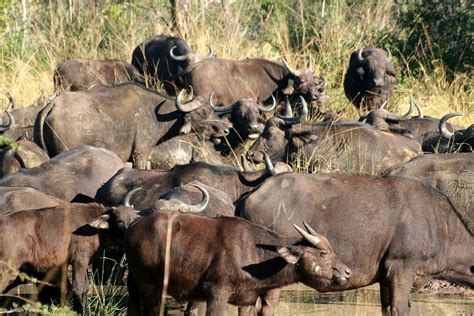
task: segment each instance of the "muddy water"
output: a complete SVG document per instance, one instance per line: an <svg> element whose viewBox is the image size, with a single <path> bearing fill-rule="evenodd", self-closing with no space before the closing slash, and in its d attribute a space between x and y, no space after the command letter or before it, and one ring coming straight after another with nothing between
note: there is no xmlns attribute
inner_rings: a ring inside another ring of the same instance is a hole
<svg viewBox="0 0 474 316"><path fill-rule="evenodd" d="M312 315L335 316L354 316L381 315L379 300L379 294L378 285L374 285L366 288L350 291L334 293L319 293L309 288L302 285L295 285L283 289L279 305L275 311L275 315ZM469 296L460 294L436 293L416 293L412 294L413 307L411 309L411 316L442 315L465 316L474 316L474 296ZM233 306L228 306L228 315L237 315L237 308ZM176 309L168 311L170 315L184 315L181 311ZM205 304L199 305L199 315L205 315Z"/></svg>

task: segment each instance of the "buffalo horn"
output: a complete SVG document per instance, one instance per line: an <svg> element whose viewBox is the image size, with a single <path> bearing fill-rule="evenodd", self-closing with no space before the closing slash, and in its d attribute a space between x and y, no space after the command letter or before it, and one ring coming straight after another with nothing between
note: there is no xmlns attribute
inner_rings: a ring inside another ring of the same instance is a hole
<svg viewBox="0 0 474 316"><path fill-rule="evenodd" d="M190 205L180 201L179 203L181 207L187 210L187 212L195 213L199 213L205 210L209 202L209 194L207 190L199 185L198 184L190 183L190 185L195 187L202 192L203 196L202 200L199 204L195 205Z"/></svg>
<svg viewBox="0 0 474 316"><path fill-rule="evenodd" d="M311 234L307 232L295 224L294 225L294 226L299 233L308 241L313 245L316 246L318 246L321 241L318 237Z"/></svg>
<svg viewBox="0 0 474 316"><path fill-rule="evenodd" d="M191 85L189 95L184 101L183 99L183 95L185 91L185 89L180 90L177 97L176 98L176 107L182 112L190 112L195 110L201 107L201 102L197 101L199 100L194 100L193 89Z"/></svg>
<svg viewBox="0 0 474 316"><path fill-rule="evenodd" d="M410 103L413 103L416 108L418 112L418 117L419 119L423 119L424 118L424 114L422 108L419 106L417 102L416 102L412 99L410 99Z"/></svg>
<svg viewBox="0 0 474 316"><path fill-rule="evenodd" d="M287 60L283 60L283 62L285 66L291 74L295 76L299 76L300 74L301 73L297 70L295 70L289 66L289 64L285 61Z"/></svg>
<svg viewBox="0 0 474 316"><path fill-rule="evenodd" d="M289 118L293 116L292 108L288 97L286 97L285 108L284 118L285 117L289 117Z"/></svg>
<svg viewBox="0 0 474 316"><path fill-rule="evenodd" d="M124 198L123 203L124 206L129 207L134 207L130 205L131 196L132 197L134 193L142 189L143 188L139 187L129 191Z"/></svg>
<svg viewBox="0 0 474 316"><path fill-rule="evenodd" d="M450 139L454 134L453 132L449 131L446 125L448 119L453 118L451 117L461 116L464 114L459 112L457 113L451 113L447 114L440 119L439 126L439 131L445 138Z"/></svg>
<svg viewBox="0 0 474 316"><path fill-rule="evenodd" d="M241 155L241 162L242 168L244 172L251 172L253 171L247 159L246 160L246 155L242 154Z"/></svg>
<svg viewBox="0 0 474 316"><path fill-rule="evenodd" d="M263 105L257 104L259 111L264 112L269 112L275 109L276 105L276 100L274 96L272 95L271 94L272 101L272 105L268 107L264 107Z"/></svg>
<svg viewBox="0 0 474 316"><path fill-rule="evenodd" d="M381 110L385 108L385 107L388 103L388 101L386 101L382 103L378 108L378 109L382 109Z"/></svg>
<svg viewBox="0 0 474 316"><path fill-rule="evenodd" d="M303 97L301 96L299 97L302 105L302 109L300 115L297 117L280 117L284 125L292 125L300 123L306 117L308 113L308 109L307 104Z"/></svg>
<svg viewBox="0 0 474 316"><path fill-rule="evenodd" d="M413 105L414 104L410 103L408 112L402 116L397 115L386 111L383 112L383 118L386 119L398 121L405 121L411 119L411 115L413 111ZM379 108L379 109L383 109L385 106L387 102L386 100Z"/></svg>
<svg viewBox="0 0 474 316"><path fill-rule="evenodd" d="M214 95L214 93L213 91L209 97L209 104L211 108L215 111L216 109L215 105L213 103L212 99Z"/></svg>
<svg viewBox="0 0 474 316"><path fill-rule="evenodd" d="M178 56L174 54L174 50L176 47L177 46L173 46L170 50L170 54L171 58L177 61L184 61L188 59L188 55L186 55Z"/></svg>
<svg viewBox="0 0 474 316"><path fill-rule="evenodd" d="M273 164L268 154L264 151L262 151L262 152L264 156L265 165L268 172L269 173L272 175L276 175L279 173L275 171Z"/></svg>
<svg viewBox="0 0 474 316"><path fill-rule="evenodd" d="M360 62L364 60L362 59L364 59L362 55L364 48L361 48L358 53L358 59Z"/></svg>
<svg viewBox="0 0 474 316"><path fill-rule="evenodd" d="M15 122L14 118L9 110L8 110L6 111L5 112L9 119L9 123L6 125L0 125L0 129L3 131L7 131L9 129L14 127L15 126Z"/></svg>
<svg viewBox="0 0 474 316"><path fill-rule="evenodd" d="M386 49L388 60L391 60L392 56L392 55L390 50L387 46Z"/></svg>
<svg viewBox="0 0 474 316"><path fill-rule="evenodd" d="M207 47L209 51L208 55L205 57L209 58L212 58L214 55L214 51L212 47L211 46L207 46Z"/></svg>

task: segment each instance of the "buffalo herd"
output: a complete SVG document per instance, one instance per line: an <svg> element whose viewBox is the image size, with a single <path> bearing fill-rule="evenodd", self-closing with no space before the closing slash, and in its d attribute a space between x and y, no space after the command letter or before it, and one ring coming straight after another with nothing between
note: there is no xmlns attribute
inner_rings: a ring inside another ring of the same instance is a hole
<svg viewBox="0 0 474 316"><path fill-rule="evenodd" d="M448 120L463 113L448 113L440 119L425 116L419 104L411 100L404 115L385 110L398 80L389 49L364 47L352 52L343 84L346 96L359 112L360 121L343 121L335 111L324 111L326 79L313 73L311 58L306 68L294 69L288 64L257 58L230 60L215 57L211 47L208 55L195 54L182 38L160 35L144 40L133 52L132 61L72 59L59 64L53 74L55 94L42 105L14 109L14 99L8 94L11 105L0 118L1 146L0 165L0 290L5 294L20 283L20 271L43 281L37 284L39 301L49 304L69 296L77 313L92 314L88 303L89 273L111 274L107 267L99 268L100 254L119 260L124 254L127 262L128 313L132 315L159 315L166 308L165 293L188 305L184 315L196 315L196 302L207 302L207 315L224 315L227 303L239 306L239 315L272 315L279 298L279 287L299 282L322 292L342 291L379 283L382 313L393 315L409 315L409 292L433 279L444 279L461 286L474 287L474 125L466 127L452 124ZM4 308L11 308L10 300L1 300ZM71 281L66 272L72 267Z"/></svg>

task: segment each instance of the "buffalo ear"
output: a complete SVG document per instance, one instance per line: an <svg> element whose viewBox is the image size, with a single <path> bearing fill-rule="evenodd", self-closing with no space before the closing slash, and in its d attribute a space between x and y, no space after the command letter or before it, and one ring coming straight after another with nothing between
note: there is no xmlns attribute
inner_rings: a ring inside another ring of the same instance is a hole
<svg viewBox="0 0 474 316"><path fill-rule="evenodd" d="M282 92L286 95L291 95L293 94L295 90L294 85L294 80L289 78L287 87L282 90Z"/></svg>
<svg viewBox="0 0 474 316"><path fill-rule="evenodd" d="M110 217L111 216L107 214L103 214L94 219L93 221L89 223L89 226L99 229L109 229L110 227L110 226L108 221Z"/></svg>
<svg viewBox="0 0 474 316"><path fill-rule="evenodd" d="M288 263L291 264L296 264L302 256L303 252L299 247L293 246L289 246L287 247L281 247L277 249L278 254Z"/></svg>
<svg viewBox="0 0 474 316"><path fill-rule="evenodd" d="M192 128L191 124L189 122L185 122L183 126L180 129L179 133L182 134L189 134L191 132Z"/></svg>
<svg viewBox="0 0 474 316"><path fill-rule="evenodd" d="M296 148L302 148L309 143L310 143L317 140L318 138L318 136L317 135L309 134L301 134L297 135L294 135L291 139L291 140L293 144Z"/></svg>

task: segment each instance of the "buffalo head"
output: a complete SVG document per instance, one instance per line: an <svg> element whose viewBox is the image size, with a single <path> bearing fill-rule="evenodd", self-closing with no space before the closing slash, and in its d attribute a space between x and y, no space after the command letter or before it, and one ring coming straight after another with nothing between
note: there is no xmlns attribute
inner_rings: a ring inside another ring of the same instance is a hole
<svg viewBox="0 0 474 316"><path fill-rule="evenodd" d="M299 123L307 116L308 110L307 103L301 95L300 100L302 105L302 109L300 115L296 117L289 117L288 113L284 116L276 116L269 119L266 123L263 132L247 152L247 155L249 159L256 163L263 162L265 158L263 152L266 152L271 159L277 161L281 161L285 160L285 155L287 146L290 140L290 131L292 126Z"/></svg>
<svg viewBox="0 0 474 316"><path fill-rule="evenodd" d="M311 287L321 290L332 285L340 285L345 284L351 275L351 271L339 258L333 250L331 245L324 235L319 234L315 231L305 222L306 231L294 224L294 226L303 238L301 245L288 246L279 248L278 252L281 257L290 264L295 264L301 276L301 281Z"/></svg>
<svg viewBox="0 0 474 316"><path fill-rule="evenodd" d="M322 77L317 78L313 73L312 66L312 62L311 57L308 66L306 69L302 69L294 70L284 60L284 64L287 69L289 74L286 86L283 86L282 89L283 94L293 99L297 97L301 96L310 103L312 107L318 108L321 95L324 91L326 87L326 80Z"/></svg>
<svg viewBox="0 0 474 316"><path fill-rule="evenodd" d="M220 107L216 107L211 103L215 110L219 115L224 115L229 114L233 127L243 141L248 138L256 139L261 132L263 128L264 119L261 117L259 112L269 112L275 109L276 105L276 100L272 95L273 105L266 107L260 104L256 100L250 99L242 99L230 105ZM212 94L210 99L212 102Z"/></svg>
<svg viewBox="0 0 474 316"><path fill-rule="evenodd" d="M183 113L185 122L184 123L180 130L180 134L187 134L193 131L203 136L205 140L211 140L216 143L220 143L220 138L228 135L230 124L222 120L217 116L211 103L211 102L200 97L194 98L192 86L190 92L187 97L184 97L185 90L181 90L176 98L176 106L179 111Z"/></svg>
<svg viewBox="0 0 474 316"><path fill-rule="evenodd" d="M350 59L349 67L346 73L344 81L344 90L346 95L353 104L359 109L363 109L374 110L388 99L393 90L393 87L397 82L395 71L392 63L390 50L385 51L375 48L363 48L358 51L353 52Z"/></svg>

